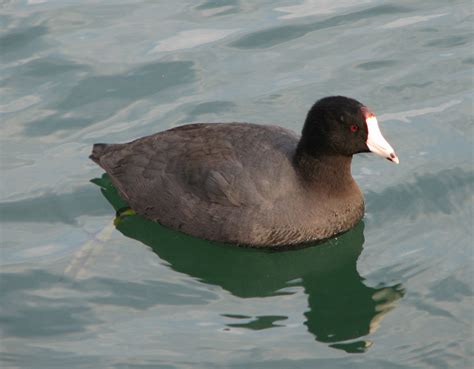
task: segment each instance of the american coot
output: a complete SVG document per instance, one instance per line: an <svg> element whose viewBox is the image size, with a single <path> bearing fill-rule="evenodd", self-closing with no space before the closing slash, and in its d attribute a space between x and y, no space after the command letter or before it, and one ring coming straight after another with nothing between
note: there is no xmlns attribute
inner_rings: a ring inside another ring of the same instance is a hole
<svg viewBox="0 0 474 369"><path fill-rule="evenodd" d="M364 212L364 200L361 192L351 175L351 160L353 154L372 151L398 164L398 159L393 149L381 134L376 118L368 108L356 100L340 96L324 98L316 102L309 111L300 138L292 131L276 126L245 123L200 123L181 126L124 144L95 144L90 158L105 170L121 195L138 214L172 228L205 239L257 247L275 247L297 245L302 243L323 240L348 230L359 222Z"/></svg>

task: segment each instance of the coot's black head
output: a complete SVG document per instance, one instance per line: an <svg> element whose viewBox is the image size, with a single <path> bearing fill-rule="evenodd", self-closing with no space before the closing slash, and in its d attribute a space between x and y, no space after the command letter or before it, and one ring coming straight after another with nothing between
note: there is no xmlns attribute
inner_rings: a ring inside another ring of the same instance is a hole
<svg viewBox="0 0 474 369"><path fill-rule="evenodd" d="M303 128L301 141L298 149L310 154L315 155L327 153L348 156L358 153L371 151L397 163L398 159L393 149L384 138L381 133L375 116L368 108L356 100L341 96L333 96L324 98L316 102L309 111Z"/></svg>

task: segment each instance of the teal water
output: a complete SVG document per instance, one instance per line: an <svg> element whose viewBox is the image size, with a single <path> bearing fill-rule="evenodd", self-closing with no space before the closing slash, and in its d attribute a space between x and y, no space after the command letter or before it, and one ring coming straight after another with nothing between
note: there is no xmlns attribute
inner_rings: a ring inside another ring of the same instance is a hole
<svg viewBox="0 0 474 369"><path fill-rule="evenodd" d="M0 340L1 368L471 368L473 360L473 145L473 51L472 3L459 1L296 1L95 1L23 0L0 3L0 159L1 169ZM177 233L132 215L113 220L120 203L106 179L88 182L103 175L100 169L87 158L94 142L122 142L188 122L237 121L273 123L299 131L309 106L318 98L337 93L357 98L376 112L384 134L401 158L398 166L371 155L359 155L353 162L353 174L365 194L367 211L363 222L349 232L322 245L286 252L266 252L212 244Z"/></svg>

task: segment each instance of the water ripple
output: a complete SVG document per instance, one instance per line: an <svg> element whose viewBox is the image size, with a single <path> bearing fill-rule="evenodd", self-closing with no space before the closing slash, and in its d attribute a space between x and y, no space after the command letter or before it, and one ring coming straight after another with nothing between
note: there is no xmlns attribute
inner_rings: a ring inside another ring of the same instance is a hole
<svg viewBox="0 0 474 369"><path fill-rule="evenodd" d="M243 49L257 49L266 48L304 36L308 33L315 31L348 24L358 21L365 18L369 18L383 15L401 13L409 11L408 8L394 5L381 5L370 8L342 15L338 15L324 20L307 24L293 25L285 25L254 32L244 36L229 45L233 47Z"/></svg>
<svg viewBox="0 0 474 369"><path fill-rule="evenodd" d="M77 130L113 115L119 109L139 99L163 92L174 87L187 84L194 81L196 77L193 67L194 63L190 61L176 61L172 62L158 62L144 65L119 74L90 76L80 80L64 98L50 107L57 113L30 123L25 128L25 135L34 137L48 135L60 130Z"/></svg>

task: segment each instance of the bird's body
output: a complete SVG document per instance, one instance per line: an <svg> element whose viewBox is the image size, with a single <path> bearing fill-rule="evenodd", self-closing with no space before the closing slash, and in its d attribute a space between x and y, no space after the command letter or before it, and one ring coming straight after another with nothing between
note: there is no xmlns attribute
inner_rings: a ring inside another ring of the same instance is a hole
<svg viewBox="0 0 474 369"><path fill-rule="evenodd" d="M317 182L313 184L302 176L294 165L295 153L299 138L296 134L280 127L241 123L194 124L183 126L139 139L128 144L104 145L96 146L93 156L109 174L114 184L124 198L137 213L168 226L202 238L256 246L273 245L287 245L327 238L351 228L363 217L363 201L361 193L352 178L342 186L338 186L338 179L347 172L332 173L330 183ZM348 163L339 170L350 170L350 157ZM327 200L323 204L319 199L320 194ZM343 212L335 212L340 206L345 207ZM244 155L250 152L254 155Z"/></svg>
<svg viewBox="0 0 474 369"><path fill-rule="evenodd" d="M95 144L91 158L107 172L121 195L138 214L167 226L201 238L258 247L275 247L293 245L325 239L350 229L364 216L364 204L362 194L351 175L350 168L352 156L320 145L321 149L308 148L304 140L291 131L277 126L242 123L204 123L181 126L124 144Z"/></svg>

